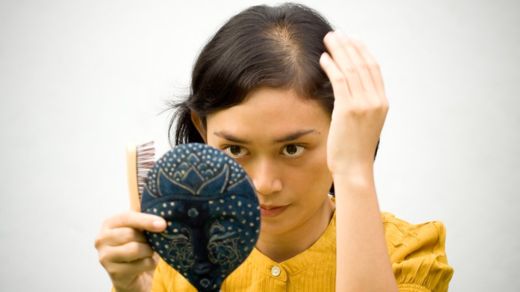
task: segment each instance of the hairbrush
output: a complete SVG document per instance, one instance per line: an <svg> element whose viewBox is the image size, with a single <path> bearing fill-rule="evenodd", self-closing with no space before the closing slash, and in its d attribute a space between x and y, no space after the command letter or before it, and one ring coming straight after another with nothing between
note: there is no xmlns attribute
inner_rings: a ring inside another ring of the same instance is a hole
<svg viewBox="0 0 520 292"><path fill-rule="evenodd" d="M155 153L154 142L151 141L140 145L128 145L126 153L127 157L127 172L129 193L130 205L132 210L136 211L140 211L140 204L142 192L145 184L146 175L155 164Z"/></svg>
<svg viewBox="0 0 520 292"><path fill-rule="evenodd" d="M259 203L251 181L242 167L223 152L205 144L192 143L178 145L170 150L157 161L155 165L148 173L141 201L141 212L162 216L167 221L167 228L163 233L143 232L152 249L158 253L164 261L179 272L195 287L200 291L219 291L224 279L245 260L253 249L258 239L260 228L260 212Z"/></svg>

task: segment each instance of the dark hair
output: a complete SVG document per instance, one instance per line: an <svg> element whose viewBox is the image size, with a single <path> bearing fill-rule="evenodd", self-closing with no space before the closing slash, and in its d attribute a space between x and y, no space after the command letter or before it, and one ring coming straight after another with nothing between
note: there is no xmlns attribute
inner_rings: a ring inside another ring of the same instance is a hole
<svg viewBox="0 0 520 292"><path fill-rule="evenodd" d="M295 90L298 95L318 101L328 112L332 113L334 102L332 87L328 78L319 65L319 58L326 49L323 42L325 35L334 28L316 11L301 4L286 3L275 7L263 5L253 6L235 15L223 25L203 48L193 68L190 94L185 101L172 103L171 107L175 112L169 124L169 138L173 145L195 142L204 142L191 119L191 112L195 113L205 125L206 117L210 114L240 103L255 89L266 87ZM171 135L175 135L174 142Z"/></svg>
<svg viewBox="0 0 520 292"><path fill-rule="evenodd" d="M261 87L292 89L300 96L317 100L328 112L332 112L334 99L330 83L326 75L320 68L319 59L324 50L323 38L332 28L328 22L314 10L300 4L287 3L273 7L263 5L253 6L234 16L222 26L202 50L194 66L191 85L191 92L186 100L172 104L175 113L170 122L169 129L169 138L175 135L174 145L203 141L191 120L191 111L198 115L203 124L209 114L241 103L250 92ZM175 132L173 126L177 122Z"/></svg>

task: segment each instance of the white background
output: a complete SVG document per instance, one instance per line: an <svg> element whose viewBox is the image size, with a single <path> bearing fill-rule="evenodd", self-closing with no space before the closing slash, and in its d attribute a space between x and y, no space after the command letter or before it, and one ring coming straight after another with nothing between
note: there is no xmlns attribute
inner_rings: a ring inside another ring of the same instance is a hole
<svg viewBox="0 0 520 292"><path fill-rule="evenodd" d="M58 1L2 0L0 6L0 291L109 291L109 278L98 262L94 239L104 218L128 208L125 157L126 143L156 140L160 154L167 150L167 127L169 112L162 113L169 99L187 94L193 62L206 41L228 18L248 6L260 2L248 1ZM456 270L450 287L452 291L520 291L520 242L517 186L520 181L520 97L518 93L520 56L520 4L515 1L455 1L451 0L419 1L305 1L347 34L355 34L367 44L382 66L390 107L377 162L377 182L381 208L414 223L437 219L446 224L448 260Z"/></svg>

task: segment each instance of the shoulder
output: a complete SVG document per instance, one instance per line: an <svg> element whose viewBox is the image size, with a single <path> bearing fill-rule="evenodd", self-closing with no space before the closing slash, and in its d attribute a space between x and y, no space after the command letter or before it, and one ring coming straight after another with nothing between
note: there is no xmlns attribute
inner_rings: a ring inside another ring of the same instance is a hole
<svg viewBox="0 0 520 292"><path fill-rule="evenodd" d="M439 221L431 221L417 224L413 224L399 218L392 214L387 212L382 212L382 220L384 227L388 250L392 260L397 261L401 260L411 253L428 250L432 251L440 248L444 249L446 230L444 224Z"/></svg>
<svg viewBox="0 0 520 292"><path fill-rule="evenodd" d="M387 247L392 264L393 271L401 291L447 291L449 282L453 274L453 268L449 266L445 250L446 229L443 223L439 221L431 221L418 224L413 224L398 218L394 215L387 212L382 212L382 220L384 227Z"/></svg>

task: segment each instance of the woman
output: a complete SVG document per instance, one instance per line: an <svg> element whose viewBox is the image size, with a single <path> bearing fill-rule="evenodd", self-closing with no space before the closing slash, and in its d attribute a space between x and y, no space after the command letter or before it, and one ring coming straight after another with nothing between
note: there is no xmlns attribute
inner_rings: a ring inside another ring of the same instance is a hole
<svg viewBox="0 0 520 292"><path fill-rule="evenodd" d="M192 92L186 101L176 105L177 115L170 125L170 133L175 133L175 143L203 142L220 149L238 161L245 169L253 181L261 206L261 232L256 247L248 259L227 278L222 287L225 291L446 291L453 272L447 261L444 250L445 231L442 223L432 222L419 225L409 224L387 213L380 214L374 182L373 161L388 108L379 66L362 43L337 32L316 12L302 5L285 4L277 7L254 6L231 18L204 47L195 65L192 77ZM194 291L185 279L163 261L156 259L142 234L142 230L161 232L166 227L162 218L128 211L106 220L96 241L100 261L109 274L116 291ZM327 194L333 188L335 196Z"/></svg>

